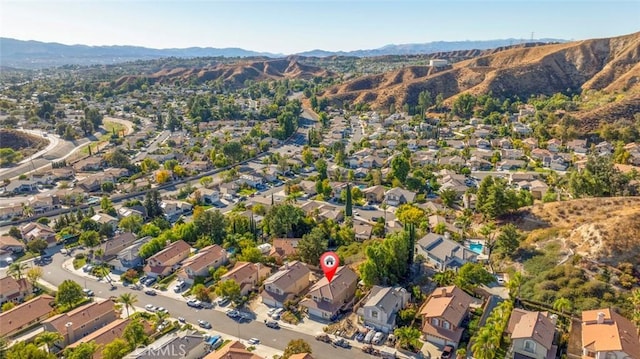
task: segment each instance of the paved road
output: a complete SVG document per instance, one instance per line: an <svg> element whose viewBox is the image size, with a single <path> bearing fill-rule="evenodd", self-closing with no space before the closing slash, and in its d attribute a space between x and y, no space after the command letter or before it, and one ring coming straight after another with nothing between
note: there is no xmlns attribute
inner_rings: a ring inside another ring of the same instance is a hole
<svg viewBox="0 0 640 359"><path fill-rule="evenodd" d="M314 337L315 333L302 333L283 328L276 330L268 328L261 322L254 321L247 323L239 323L229 318L222 312L215 310L198 310L188 307L185 302L161 295L153 296L146 296L143 291L134 290L120 286L115 290L109 290L109 284L86 278L70 272L62 268L62 263L69 258L59 253L54 253L52 262L44 267L43 280L57 286L65 279L70 279L76 281L82 286L93 290L96 296L104 298L111 296L118 296L127 292L137 295L138 299L137 306L144 307L147 303L156 306L161 306L168 309L172 317L184 317L189 323L197 323L198 318L209 321L212 325L214 330L246 340L254 337L259 338L264 345L280 350L284 350L288 342L294 339L303 339L310 344L315 357L321 359L351 359L355 358L370 359L372 358L356 348L349 349L335 348L330 345L316 341ZM59 247L50 249L57 252Z"/></svg>

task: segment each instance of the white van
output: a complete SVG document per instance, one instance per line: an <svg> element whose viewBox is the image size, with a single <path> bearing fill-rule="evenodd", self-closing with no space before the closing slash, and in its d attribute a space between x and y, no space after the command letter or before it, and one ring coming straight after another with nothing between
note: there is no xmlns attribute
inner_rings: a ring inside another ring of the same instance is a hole
<svg viewBox="0 0 640 359"><path fill-rule="evenodd" d="M370 330L366 335L363 342L367 344L369 344L371 343L373 338L375 334L375 332L374 330Z"/></svg>

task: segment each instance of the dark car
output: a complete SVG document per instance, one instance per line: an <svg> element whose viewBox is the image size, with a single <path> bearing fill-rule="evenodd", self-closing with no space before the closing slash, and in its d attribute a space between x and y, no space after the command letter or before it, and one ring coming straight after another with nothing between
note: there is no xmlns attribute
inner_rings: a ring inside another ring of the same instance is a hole
<svg viewBox="0 0 640 359"><path fill-rule="evenodd" d="M336 339L333 343L335 345L344 348L349 348L351 347L350 343L346 340L342 338L338 338L340 339Z"/></svg>
<svg viewBox="0 0 640 359"><path fill-rule="evenodd" d="M153 296L157 295L156 291L152 289L149 289L144 292L147 295Z"/></svg>
<svg viewBox="0 0 640 359"><path fill-rule="evenodd" d="M446 345L443 350L442 354L441 355L441 359L449 359L453 357L453 355L455 348L451 345Z"/></svg>
<svg viewBox="0 0 640 359"><path fill-rule="evenodd" d="M274 320L270 321L266 321L266 326L273 329L279 329L280 327L277 321L273 321Z"/></svg>

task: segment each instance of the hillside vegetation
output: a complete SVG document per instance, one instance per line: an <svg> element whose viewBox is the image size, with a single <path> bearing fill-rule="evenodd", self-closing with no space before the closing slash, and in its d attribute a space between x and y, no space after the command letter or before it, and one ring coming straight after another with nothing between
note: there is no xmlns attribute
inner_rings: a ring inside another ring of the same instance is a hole
<svg viewBox="0 0 640 359"><path fill-rule="evenodd" d="M416 104L420 92L428 91L432 94L442 94L450 102L462 93L478 94L491 92L495 96L527 98L532 95L550 95L560 92L601 91L607 93L626 93L616 101L607 104L606 109L590 110L576 116L584 119L587 126L593 129L595 121L606 113L605 120L609 117L632 119L640 107L640 32L624 36L538 46L527 46L487 51L474 58L456 63L448 67L437 69L426 66L412 66L375 75L363 76L328 89L321 95L337 103L348 101L367 103L374 109L388 109L390 105Z"/></svg>
<svg viewBox="0 0 640 359"><path fill-rule="evenodd" d="M623 262L634 263L640 270L640 236L640 197L613 197L611 198L591 198L534 205L531 209L527 211L520 224L521 228L527 230L533 230L529 233L528 240L533 243L548 240L558 239L567 247L582 257L615 266Z"/></svg>

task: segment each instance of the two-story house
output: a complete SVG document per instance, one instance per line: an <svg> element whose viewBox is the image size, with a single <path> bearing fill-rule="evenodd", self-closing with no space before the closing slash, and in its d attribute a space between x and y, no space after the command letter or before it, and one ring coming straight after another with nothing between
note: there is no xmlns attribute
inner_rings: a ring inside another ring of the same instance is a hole
<svg viewBox="0 0 640 359"><path fill-rule="evenodd" d="M638 330L631 321L610 309L609 307L603 309L591 310L582 312L581 338L582 359L592 358L601 359L631 359L640 358L640 340L638 336Z"/></svg>
<svg viewBox="0 0 640 359"><path fill-rule="evenodd" d="M512 359L552 359L556 358L557 346L553 344L555 335L555 322L558 318L554 315L549 316L548 312L532 312L516 308L512 311L507 328L505 332L511 339L511 345L507 354L507 358Z"/></svg>
<svg viewBox="0 0 640 359"><path fill-rule="evenodd" d="M196 277L205 277L209 275L211 269L215 269L227 263L228 259L227 251L219 245L215 244L202 248L194 255L183 261L181 266L182 268L178 273L178 277L182 279L189 284L193 284Z"/></svg>
<svg viewBox="0 0 640 359"><path fill-rule="evenodd" d="M161 202L160 206L166 219L170 221L177 219L181 215L186 213L190 213L194 207L190 203L182 201L165 201L167 200Z"/></svg>
<svg viewBox="0 0 640 359"><path fill-rule="evenodd" d="M25 278L16 279L10 276L6 276L8 277L0 278L0 306L6 302L18 303L22 302L26 296L33 293L33 289L30 282Z"/></svg>
<svg viewBox="0 0 640 359"><path fill-rule="evenodd" d="M54 210L60 208L61 206L58 196L50 194L40 195L33 196L28 198L29 205L33 210L33 214L39 214Z"/></svg>
<svg viewBox="0 0 640 359"><path fill-rule="evenodd" d="M302 306L306 307L310 316L329 320L333 318L342 310L348 308L352 301L357 287L357 283L359 279L356 273L348 267L344 266L338 268L331 282L324 277L313 285L309 290L308 297L300 302Z"/></svg>
<svg viewBox="0 0 640 359"><path fill-rule="evenodd" d="M0 313L0 337L5 338L9 338L18 333L38 323L42 320L48 318L54 310L54 298L48 295L42 295L19 305L7 311Z"/></svg>
<svg viewBox="0 0 640 359"><path fill-rule="evenodd" d="M264 281L264 289L261 294L262 302L268 306L277 307L284 307L285 302L293 299L301 294L310 285L310 271L306 264L299 261L294 261L289 263L284 264L279 270Z"/></svg>
<svg viewBox="0 0 640 359"><path fill-rule="evenodd" d="M229 343L221 347L217 350L210 353L203 358L205 359L264 359L264 358L248 350L243 344L236 340ZM293 358L293 355L288 358Z"/></svg>
<svg viewBox="0 0 640 359"><path fill-rule="evenodd" d="M56 233L53 229L46 225L40 223L34 222L30 222L20 227L21 234L24 241L28 243L34 240L43 240L48 244L48 248L56 245Z"/></svg>
<svg viewBox="0 0 640 359"><path fill-rule="evenodd" d="M433 233L429 233L417 241L415 253L423 255L426 258L427 262L440 271L444 271L450 269L456 270L467 262L476 262L478 254L465 247L461 244L450 239L445 236Z"/></svg>
<svg viewBox="0 0 640 359"><path fill-rule="evenodd" d="M11 253L19 253L24 252L26 247L24 243L15 238L11 236L5 235L0 235L0 253L4 251Z"/></svg>
<svg viewBox="0 0 640 359"><path fill-rule="evenodd" d="M144 262L140 255L139 256L140 249L144 244L150 241L153 237L148 236L136 240L136 241L116 254L115 258L111 259L108 263L114 271L121 272L125 272L129 269L131 269L142 266Z"/></svg>
<svg viewBox="0 0 640 359"><path fill-rule="evenodd" d="M102 249L102 257L103 261L109 261L115 257L119 252L133 244L136 240L135 234L128 232L124 232L116 235L112 238L104 242L100 245L100 249Z"/></svg>
<svg viewBox="0 0 640 359"><path fill-rule="evenodd" d="M382 186L378 185L366 188L362 191L368 203L380 203L384 200L385 194L385 188Z"/></svg>
<svg viewBox="0 0 640 359"><path fill-rule="evenodd" d="M101 225L107 225L111 227L112 229L116 229L118 225L118 219L106 213L98 213L91 217L91 219Z"/></svg>
<svg viewBox="0 0 640 359"><path fill-rule="evenodd" d="M297 247L299 242L302 238L274 238L273 241L272 246L268 254L268 256L275 258L276 262L282 264L288 258L295 255L297 252Z"/></svg>
<svg viewBox="0 0 640 359"><path fill-rule="evenodd" d="M179 240L170 244L164 249L148 258L146 266L144 268L144 272L148 275L155 277L164 276L168 275L174 271L179 267L179 263L189 256L191 249L188 243L182 240Z"/></svg>
<svg viewBox="0 0 640 359"><path fill-rule="evenodd" d="M232 269L221 277L219 281L233 280L238 283L241 289L241 295L246 296L252 291L256 290L259 282L266 278L270 272L270 268L265 266L260 263L241 262L237 262Z"/></svg>
<svg viewBox="0 0 640 359"><path fill-rule="evenodd" d="M380 331L387 333L392 332L396 325L396 318L398 311L405 308L410 298L410 295L405 288L399 287L391 287L373 286L364 305L358 310L358 314L362 317L365 325L370 326Z"/></svg>
<svg viewBox="0 0 640 359"><path fill-rule="evenodd" d="M393 206L398 206L402 204L412 203L416 197L416 193L400 188L396 187L387 191L385 194L385 201L388 205Z"/></svg>
<svg viewBox="0 0 640 359"><path fill-rule="evenodd" d="M99 302L97 301L84 305L69 312L57 315L42 322L46 331L57 332L63 335L63 339L58 345L62 348L92 333L117 319L117 314L115 308L115 302L112 300L106 300Z"/></svg>
<svg viewBox="0 0 640 359"><path fill-rule="evenodd" d="M84 343L94 342L95 344L100 345L102 349L108 344L112 342L117 338L123 338L124 329L133 321L129 318L125 319L118 319L93 332L86 336L79 339L67 346L67 348L71 349L75 348L81 344ZM153 334L153 328L145 321L143 321L144 330L147 335ZM99 359L103 358L103 350L97 350L94 354L92 359Z"/></svg>
<svg viewBox="0 0 640 359"><path fill-rule="evenodd" d="M423 322L422 332L426 341L439 346L449 345L458 346L464 330L462 326L464 319L468 317L470 306L474 299L461 289L454 286L436 288L430 296L421 311Z"/></svg>
<svg viewBox="0 0 640 359"><path fill-rule="evenodd" d="M203 339L202 335L188 331L174 332L161 337L159 339L145 347L141 347L137 348L132 352L123 357L125 359L148 359L167 358L196 359L204 358L208 351L208 343Z"/></svg>

